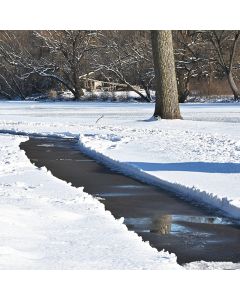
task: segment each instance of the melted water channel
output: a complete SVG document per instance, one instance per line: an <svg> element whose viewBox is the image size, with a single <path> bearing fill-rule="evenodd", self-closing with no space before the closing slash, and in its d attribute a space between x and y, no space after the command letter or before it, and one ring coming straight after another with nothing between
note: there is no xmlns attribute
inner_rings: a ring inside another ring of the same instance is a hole
<svg viewBox="0 0 240 300"><path fill-rule="evenodd" d="M73 186L79 187L84 186L84 190L89 193L105 199L100 200L111 213L117 218L124 217L124 222L130 230L133 230L141 236L145 241L149 241L151 245L160 250L164 249L177 254L179 264L202 260L209 261L225 261L240 262L240 224L234 220L224 217L218 212L209 208L201 206L179 198L175 195L156 187L145 184L121 174L107 168L81 153L76 139L46 138L38 138L34 137L21 144L20 148L24 150L29 159L38 167L44 166L51 171L53 175L68 182L71 182Z"/></svg>

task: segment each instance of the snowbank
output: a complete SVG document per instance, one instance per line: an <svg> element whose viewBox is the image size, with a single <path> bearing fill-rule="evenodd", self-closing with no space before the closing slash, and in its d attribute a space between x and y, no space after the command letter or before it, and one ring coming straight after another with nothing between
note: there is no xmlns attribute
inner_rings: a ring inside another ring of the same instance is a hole
<svg viewBox="0 0 240 300"><path fill-rule="evenodd" d="M111 214L105 210L103 205L91 196L83 192L83 188L76 188L54 177L44 168L39 169L31 164L23 152L19 148L19 143L27 139L23 137L0 135L0 149L1 153L0 162L1 167L0 172L0 269L176 269L180 268L176 262L176 256L163 251L159 252L151 247L133 232L129 232L121 220L115 220Z"/></svg>
<svg viewBox="0 0 240 300"><path fill-rule="evenodd" d="M240 149L238 141L222 139L204 134L198 134L188 131L182 132L176 129L170 130L155 130L154 133L150 132L141 135L141 138L135 131L134 135L117 135L109 134L105 135L97 134L80 135L80 146L82 151L105 164L126 174L132 176L145 182L159 186L176 193L187 199L196 201L210 205L221 210L221 212L235 218L240 218L240 199L238 182L240 182L240 164L238 164L240 157Z"/></svg>
<svg viewBox="0 0 240 300"><path fill-rule="evenodd" d="M0 101L0 132L45 135L52 135L64 137L80 137L80 147L96 158L131 175L174 191L191 200L198 201L219 209L224 213L239 219L240 215L240 193L239 189L240 175L240 104L181 104L181 110L184 120L166 121L168 120L150 121L155 105L143 103L83 103L67 102L53 103ZM112 263L115 268L128 268L117 263ZM154 268L154 263L145 263L146 268ZM128 266L134 268L134 262ZM37 197L38 189L33 196ZM117 223L121 228L127 228ZM113 255L118 255L117 250ZM104 264L99 263L100 268ZM137 269L141 265L136 264ZM112 252L109 250L108 255Z"/></svg>

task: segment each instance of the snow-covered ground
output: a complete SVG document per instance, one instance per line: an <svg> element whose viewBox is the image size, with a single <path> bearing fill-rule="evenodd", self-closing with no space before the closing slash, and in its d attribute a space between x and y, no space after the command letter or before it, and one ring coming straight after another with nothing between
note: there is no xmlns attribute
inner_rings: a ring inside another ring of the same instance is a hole
<svg viewBox="0 0 240 300"><path fill-rule="evenodd" d="M159 252L145 243L134 233L128 231L126 226L122 224L122 220L115 220L111 214L105 211L103 204L84 192L82 188L75 188L51 175L45 168L38 169L29 162L23 151L19 151L19 143L28 138L4 135L0 135L0 148L1 154L0 163L1 167L0 174L0 269L7 269L173 269L181 268L176 264L176 256L163 251Z"/></svg>
<svg viewBox="0 0 240 300"><path fill-rule="evenodd" d="M236 218L240 218L240 191L239 187L240 177L240 104L185 104L180 107L184 120L168 120L152 121L151 117L154 109L154 104L128 103L87 103L61 102L51 103L29 102L0 102L0 133L36 133L46 135L51 134L63 136L79 136L79 144L84 151L108 164L113 165L126 173L176 192L201 202L205 202L220 209L226 214ZM5 243L1 251L6 257L0 261L0 267L12 267L17 260L16 266L30 268L66 268L154 268L177 268L174 256L157 252L143 242L107 213L96 200L74 188L54 178L44 170L37 170L25 159L19 160L18 155L25 156L18 149L19 138L7 137L13 139L11 143L6 142L2 151L10 152L8 159L2 163L7 168L11 165L13 172L19 162L22 173L30 167L41 179L35 180L41 185L28 188L33 185L28 176L19 176L23 179L1 176L1 185L4 179L5 185L1 186L2 195L0 208L1 214L7 215L6 222L13 234L12 245ZM26 238L20 249L16 246L17 237L28 233L19 229L25 218L34 224L31 235L44 236L46 241ZM63 192L57 195L49 193L49 199L45 198L46 192L50 187L47 182L61 186L66 192L70 189L74 196L65 197ZM228 264L208 264L199 262L188 266L188 268L234 268ZM106 232L98 239L98 225L92 220L97 216L109 230L109 237ZM89 217L89 223L82 221L79 215L88 216L84 201L93 208L94 218ZM42 219L45 209L47 215L54 214L55 210L62 209L62 218L57 216L55 221ZM83 249L89 249L89 239L94 246L90 255L80 256ZM79 196L76 204L73 200L76 192ZM41 233L51 231L52 226L54 235ZM130 247L132 256L125 255ZM39 219L39 228L33 220ZM6 207L7 203L11 203L12 209ZM121 244L123 253L118 252ZM59 198L62 205L55 201ZM14 159L10 159L12 150ZM8 265L4 265L3 261L8 261ZM77 236L81 236L81 240L77 240ZM28 213L24 206L29 207ZM57 258L53 259L55 251ZM67 235L68 230L73 234ZM8 181L12 182L8 188ZM57 228L61 228L58 233Z"/></svg>

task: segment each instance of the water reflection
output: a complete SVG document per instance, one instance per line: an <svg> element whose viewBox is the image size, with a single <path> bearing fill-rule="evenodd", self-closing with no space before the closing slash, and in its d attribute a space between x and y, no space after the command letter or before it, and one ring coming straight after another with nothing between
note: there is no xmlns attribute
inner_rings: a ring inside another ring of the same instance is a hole
<svg viewBox="0 0 240 300"><path fill-rule="evenodd" d="M141 185L136 185L130 184L128 185L113 185L113 187L123 189L127 189L125 188L130 189L135 189L133 190L138 189L144 189L142 188L148 189L148 187L144 187Z"/></svg>
<svg viewBox="0 0 240 300"><path fill-rule="evenodd" d="M62 158L58 158L60 159L56 159L54 160L65 161L73 161L76 162L74 161L81 162L91 162L94 160L90 159L74 159Z"/></svg>
<svg viewBox="0 0 240 300"><path fill-rule="evenodd" d="M230 219L218 217L210 216L198 216L176 215L168 215L170 214L161 215L159 214L152 217L138 218L125 218L124 223L128 226L130 230L134 230L140 232L148 232L155 233L160 235L175 234L181 234L188 233L192 232L191 223L204 224L228 225L234 224Z"/></svg>
<svg viewBox="0 0 240 300"><path fill-rule="evenodd" d="M128 197L134 195L133 193L121 192L109 192L107 193L99 193L95 194L96 196L105 197Z"/></svg>
<svg viewBox="0 0 240 300"><path fill-rule="evenodd" d="M149 232L161 234L168 234L172 232L172 216L170 215L163 215L161 216L156 216L152 218L148 217L140 218L126 218L125 217L124 222L128 227L130 229L137 231L145 232Z"/></svg>
<svg viewBox="0 0 240 300"><path fill-rule="evenodd" d="M179 199L172 194L169 194L158 188L143 184L130 178L120 175L116 171L105 169L99 164L93 161L91 167L85 162L88 157L82 154L79 150L79 145L77 140L45 139L30 138L30 140L21 144L21 149L25 150L28 157L39 166L46 166L48 170L54 172L55 176L69 182L73 182L74 177L74 186L85 186L86 191L93 193L111 193L115 192L120 193L121 196L117 198L112 195L105 200L99 199L101 202L105 202L105 209L111 211L116 218L130 216L134 218L126 218L124 222L130 230L133 230L159 250L166 249L166 250L177 254L179 263L202 260L209 261L226 261L232 260L239 261L239 232L240 226L231 226L235 221L214 217L209 217L210 214L214 214L213 210L208 210L199 203L200 209L184 199ZM110 174L118 174L116 178L108 175ZM204 216L193 216L200 213ZM52 153L45 153L49 149ZM65 163L61 161L66 159ZM52 163L56 159L56 163Z"/></svg>
<svg viewBox="0 0 240 300"><path fill-rule="evenodd" d="M173 220L176 222L186 222L204 224L217 224L228 225L233 224L233 221L227 218L218 217L214 216L195 216L177 215L173 215Z"/></svg>
<svg viewBox="0 0 240 300"><path fill-rule="evenodd" d="M43 144L39 144L36 146L45 147L54 147L54 144L50 143L41 143Z"/></svg>
<svg viewBox="0 0 240 300"><path fill-rule="evenodd" d="M164 234L168 234L171 232L172 220L172 216L170 215L163 215L159 217L154 217L152 220L152 222L150 232L156 233L164 235Z"/></svg>

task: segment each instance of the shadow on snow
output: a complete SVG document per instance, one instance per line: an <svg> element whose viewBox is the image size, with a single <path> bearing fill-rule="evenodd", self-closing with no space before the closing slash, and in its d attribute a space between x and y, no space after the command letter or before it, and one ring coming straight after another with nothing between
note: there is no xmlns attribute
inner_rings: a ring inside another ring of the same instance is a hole
<svg viewBox="0 0 240 300"><path fill-rule="evenodd" d="M214 173L221 173L225 174L236 173L240 173L240 164L236 163L226 163L204 162L190 162L168 163L158 163L138 162L128 162L133 165L136 165L140 168L145 171L182 171L193 172Z"/></svg>

